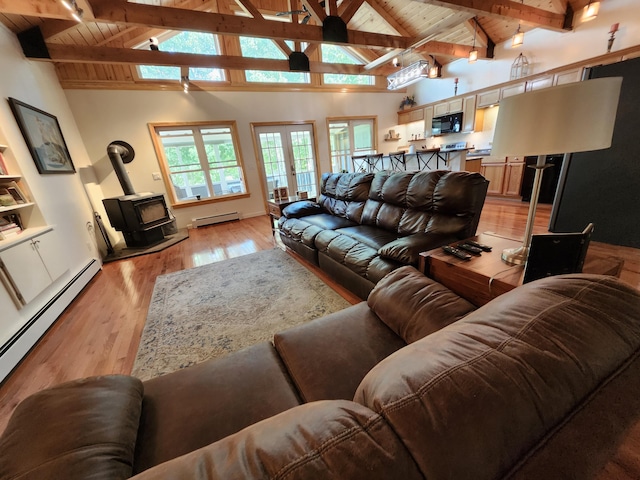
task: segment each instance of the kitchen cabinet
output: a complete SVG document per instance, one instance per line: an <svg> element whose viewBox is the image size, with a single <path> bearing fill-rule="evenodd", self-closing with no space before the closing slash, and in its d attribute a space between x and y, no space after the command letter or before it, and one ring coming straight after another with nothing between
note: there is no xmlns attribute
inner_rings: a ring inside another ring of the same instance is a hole
<svg viewBox="0 0 640 480"><path fill-rule="evenodd" d="M505 196L516 197L520 196L522 180L525 167L524 159L520 157L513 157L515 158L508 157L504 176L503 189L502 194Z"/></svg>
<svg viewBox="0 0 640 480"><path fill-rule="evenodd" d="M579 67L571 70L565 71L558 73L554 76L554 85L560 85L577 82L582 80L583 71L584 69L583 67Z"/></svg>
<svg viewBox="0 0 640 480"><path fill-rule="evenodd" d="M493 157L483 158L480 172L490 183L486 194L506 197L519 197L522 180L525 167L524 159L520 157L510 157L501 159Z"/></svg>
<svg viewBox="0 0 640 480"><path fill-rule="evenodd" d="M9 280L9 285L5 285L10 291L11 296L18 299L22 305L26 305L64 273L67 269L56 234L52 228L42 233L16 243L0 252L0 267L4 281Z"/></svg>
<svg viewBox="0 0 640 480"><path fill-rule="evenodd" d="M547 88L553 86L554 78L552 75L547 75L533 79L526 82L526 91L541 90L539 89Z"/></svg>
<svg viewBox="0 0 640 480"><path fill-rule="evenodd" d="M524 81L518 83L506 86L501 88L500 97L501 99L506 98L513 95L524 93L526 88L526 84Z"/></svg>
<svg viewBox="0 0 640 480"><path fill-rule="evenodd" d="M461 97L444 102L439 103L434 105L433 117L437 117L453 113L457 113L463 111L463 98Z"/></svg>
<svg viewBox="0 0 640 480"><path fill-rule="evenodd" d="M433 111L434 110L433 106L429 106L424 109L424 134L425 138L429 137L432 135L432 131Z"/></svg>
<svg viewBox="0 0 640 480"><path fill-rule="evenodd" d="M424 108L418 108L420 109L411 110L406 112L402 112L398 113L398 124L405 124L424 120Z"/></svg>
<svg viewBox="0 0 640 480"><path fill-rule="evenodd" d="M476 95L472 95L464 97L463 102L462 132L471 132L483 129L481 127L477 129L476 122Z"/></svg>
<svg viewBox="0 0 640 480"><path fill-rule="evenodd" d="M500 88L488 91L479 93L477 96L477 108L484 108L489 107L495 105L499 103L500 97Z"/></svg>

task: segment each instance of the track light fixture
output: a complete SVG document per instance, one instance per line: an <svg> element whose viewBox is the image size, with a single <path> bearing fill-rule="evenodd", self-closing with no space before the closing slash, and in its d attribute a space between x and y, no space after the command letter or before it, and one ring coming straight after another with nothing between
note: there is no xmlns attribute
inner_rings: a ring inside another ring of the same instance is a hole
<svg viewBox="0 0 640 480"><path fill-rule="evenodd" d="M72 16L77 22L81 23L82 21L84 10L77 5L76 0L61 0L62 5L70 11Z"/></svg>

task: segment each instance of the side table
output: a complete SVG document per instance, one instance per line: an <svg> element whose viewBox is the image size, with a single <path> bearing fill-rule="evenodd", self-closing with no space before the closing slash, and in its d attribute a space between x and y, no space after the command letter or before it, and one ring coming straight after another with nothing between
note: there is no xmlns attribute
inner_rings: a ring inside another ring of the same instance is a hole
<svg viewBox="0 0 640 480"><path fill-rule="evenodd" d="M494 298L513 289L522 284L524 273L524 265L511 266L503 262L501 258L502 249L521 246L521 241L487 233L483 233L469 239L492 247L492 252L484 252L478 256L472 255L471 260L463 260L447 254L440 248L420 253L419 268L424 274L437 281L477 306L482 306ZM588 250L582 272L587 273L619 276L624 262L621 258L591 254ZM450 244L454 246L465 241L463 240Z"/></svg>
<svg viewBox="0 0 640 480"><path fill-rule="evenodd" d="M276 229L273 223L282 216L282 211L289 205L298 201L306 200L315 201L317 197L310 197L306 199L302 199L297 196L290 196L286 199L276 200L271 199L267 200L268 213L272 231L272 235L275 236Z"/></svg>

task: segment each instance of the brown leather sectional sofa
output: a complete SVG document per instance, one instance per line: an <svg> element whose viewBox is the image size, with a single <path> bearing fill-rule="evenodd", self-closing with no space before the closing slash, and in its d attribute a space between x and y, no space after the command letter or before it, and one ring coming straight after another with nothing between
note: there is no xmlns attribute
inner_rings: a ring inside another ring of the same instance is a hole
<svg viewBox="0 0 640 480"><path fill-rule="evenodd" d="M335 173L322 175L320 194L316 202L307 201L294 203L285 209L279 223L279 233L284 244L328 273L335 280L364 300L376 283L391 271L403 265L418 266L418 253L475 235L489 183L479 173L439 171L426 172Z"/></svg>
<svg viewBox="0 0 640 480"><path fill-rule="evenodd" d="M19 404L0 440L0 479L124 479L136 474L136 479L367 479L570 479L635 478L633 464L615 463L620 454L638 449L629 440L640 428L640 293L612 277L573 275L547 278L515 289L478 309L411 267L400 267L379 282L366 302L278 334L274 340L143 383L128 376L104 376L72 382L37 393Z"/></svg>

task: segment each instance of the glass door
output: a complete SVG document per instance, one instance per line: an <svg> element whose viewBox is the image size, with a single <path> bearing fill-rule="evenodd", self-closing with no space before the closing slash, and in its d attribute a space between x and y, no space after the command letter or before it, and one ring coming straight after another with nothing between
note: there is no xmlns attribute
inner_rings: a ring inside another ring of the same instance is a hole
<svg viewBox="0 0 640 480"><path fill-rule="evenodd" d="M374 134L376 127L375 118L341 118L328 120L331 162L333 172L348 171L353 171L353 167L351 159L352 155L359 155L372 154L376 153L375 138Z"/></svg>
<svg viewBox="0 0 640 480"><path fill-rule="evenodd" d="M302 191L307 192L308 197L315 197L317 193L317 168L315 154L315 142L312 124L305 124L285 125L279 124L277 125L263 125L254 127L254 132L266 184L264 186L267 193L267 198L273 198L273 189L287 187L289 196L295 196L297 192Z"/></svg>

